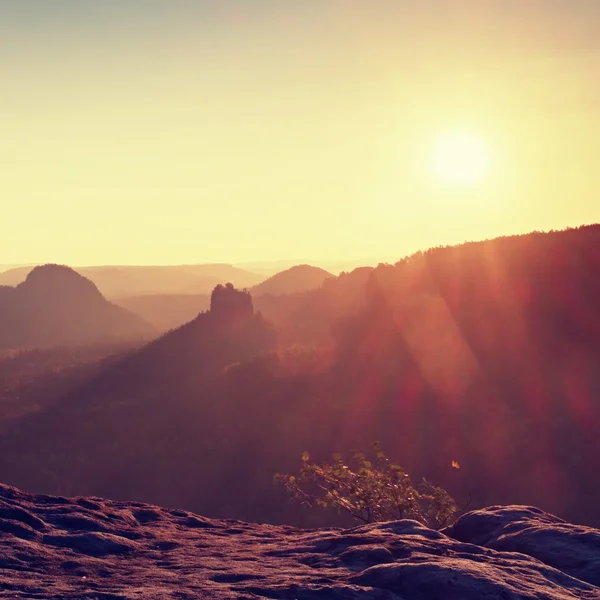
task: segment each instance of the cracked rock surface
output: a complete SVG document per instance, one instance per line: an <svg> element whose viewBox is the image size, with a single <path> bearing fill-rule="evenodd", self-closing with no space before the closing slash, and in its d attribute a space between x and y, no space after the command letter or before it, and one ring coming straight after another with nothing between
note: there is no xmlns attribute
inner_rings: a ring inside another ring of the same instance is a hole
<svg viewBox="0 0 600 600"><path fill-rule="evenodd" d="M600 599L600 531L571 524L535 508L523 506L498 506L468 513L452 526L438 533L410 520L366 525L347 530L329 529L312 530L204 518L185 511L171 510L135 502L121 502L95 498L67 498L28 494L0 484L0 598L51 598L121 600L130 599L184 599L385 600Z"/></svg>

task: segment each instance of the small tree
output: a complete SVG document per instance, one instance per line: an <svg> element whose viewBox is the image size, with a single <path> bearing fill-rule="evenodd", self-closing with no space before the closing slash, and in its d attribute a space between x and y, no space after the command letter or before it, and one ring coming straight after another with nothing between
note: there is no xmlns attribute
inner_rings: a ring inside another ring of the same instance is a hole
<svg viewBox="0 0 600 600"><path fill-rule="evenodd" d="M361 453L354 454L352 464L348 465L339 454L334 455L334 463L311 464L308 452L304 452L299 476L276 474L274 480L284 486L292 498L309 507L334 508L348 513L356 520L367 523L401 519L414 519L431 528L438 529L450 523L457 511L456 503L444 489L435 486L424 479L418 486L414 485L409 475L399 466L390 462L378 444L374 443L375 458L372 462Z"/></svg>

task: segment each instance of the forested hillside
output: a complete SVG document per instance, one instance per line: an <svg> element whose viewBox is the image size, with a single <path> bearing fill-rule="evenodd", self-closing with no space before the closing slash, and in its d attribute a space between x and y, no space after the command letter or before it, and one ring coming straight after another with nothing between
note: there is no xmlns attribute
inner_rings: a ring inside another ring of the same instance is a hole
<svg viewBox="0 0 600 600"><path fill-rule="evenodd" d="M209 516L304 524L332 523L332 517L293 507L272 480L274 473L297 471L304 449L317 460L354 449L368 449L374 440L380 440L388 455L416 477L424 476L448 489L462 503L472 497L471 507L505 503L534 504L575 522L600 524L600 451L597 441L600 429L600 226L557 232L537 233L426 251L390 265L356 271L327 281L317 290L290 295L261 309L275 325L253 312L250 297L231 288L217 288L210 311L142 349L108 365L77 388L6 428L0 439L0 466L6 482L31 490L67 494L89 494L146 501L190 509Z"/></svg>

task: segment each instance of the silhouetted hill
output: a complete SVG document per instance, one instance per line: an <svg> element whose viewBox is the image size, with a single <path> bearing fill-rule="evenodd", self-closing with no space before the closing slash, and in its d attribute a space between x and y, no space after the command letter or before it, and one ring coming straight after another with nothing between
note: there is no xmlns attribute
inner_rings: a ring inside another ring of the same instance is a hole
<svg viewBox="0 0 600 600"><path fill-rule="evenodd" d="M23 459L27 462L32 459L37 465L30 464L25 475L28 483L35 486L40 477L48 482L59 473L61 480L68 469L63 452L68 448L81 447L82 451L72 464L82 485L101 489L105 484L115 492L124 485L135 491L151 462L161 474L165 466L175 476L171 461L176 455L187 465L198 460L195 449L185 458L190 443L203 445L202 438L211 446L215 441L209 433L213 426L212 413L222 409L209 403L207 395L228 366L267 352L276 345L275 333L259 314L254 315L250 294L236 290L231 286L218 286L211 296L211 311L199 315L191 322L116 360L112 359L105 369L91 374L88 380L67 391L59 402L46 401L43 410L24 410L28 419L16 420L0 438L0 446L18 444L21 458L16 460L12 451L4 455L10 470ZM57 460L58 471L48 479L49 472L42 466L46 460ZM31 433L37 437L24 457L21 444ZM127 483L128 473L134 463L142 469ZM219 461L210 462L197 468L219 469ZM49 453L46 458L33 458L44 446ZM27 406L31 401L23 390L21 402ZM196 493L196 484L187 482L192 495ZM58 486L72 487L65 479ZM171 493L168 485L163 491L168 498Z"/></svg>
<svg viewBox="0 0 600 600"><path fill-rule="evenodd" d="M46 265L32 269L25 281L13 288L6 286L0 288L0 348L40 347L53 345L89 343L108 339L147 336L153 333L153 327L136 315L110 303L102 296L93 283L66 266Z"/></svg>
<svg viewBox="0 0 600 600"><path fill-rule="evenodd" d="M240 304L238 324L224 338L221 324L207 313L118 363L70 395L47 404L49 408L10 426L0 438L0 470L7 481L35 491L94 494L138 499L191 509L213 516L308 524L330 523L335 516L318 515L293 508L272 481L274 472L295 472L303 449L317 460L367 447L379 439L390 457L417 477L423 476L445 487L461 502L471 495L474 507L515 502L536 505L574 521L600 524L600 448L597 443L600 432L600 226L573 230L517 236L418 253L395 264L355 271L326 281L318 290L283 296L270 307L280 332L293 348L261 355L271 345L262 320Z"/></svg>
<svg viewBox="0 0 600 600"><path fill-rule="evenodd" d="M75 269L78 273L94 282L102 294L110 299L132 296L162 294L209 294L216 285L231 282L238 287L243 288L250 287L262 281L265 277L227 264L208 264L204 265L156 266L115 266L83 267ZM24 280L33 267L19 267L0 274L0 285L17 285Z"/></svg>
<svg viewBox="0 0 600 600"><path fill-rule="evenodd" d="M95 394L95 385L100 384L103 397L109 389L112 398L123 398L133 388L136 398L143 389L153 396L174 389L183 390L188 383L204 385L208 379L221 372L227 365L248 359L273 349L276 345L275 331L259 314L255 315L250 294L235 289L231 284L216 286L211 295L210 310L199 314L193 320L155 340L103 375L100 381L88 386L90 394Z"/></svg>
<svg viewBox="0 0 600 600"><path fill-rule="evenodd" d="M319 288L326 279L333 277L332 274L320 268L307 265L297 265L276 274L251 289L253 296L257 297L265 294L280 295L306 291Z"/></svg>
<svg viewBox="0 0 600 600"><path fill-rule="evenodd" d="M480 503L514 501L541 502L549 510L600 523L600 515L594 507L600 498L600 483L592 474L600 465L600 450L595 440L600 432L600 287L600 225L565 231L515 236L418 253L392 266L382 265L373 271L368 287L367 307L338 330L339 346L346 349L342 364L350 403L362 407L364 418L373 418L373 407L394 416L384 437L381 422L371 434L395 444L409 469L424 470L444 483L443 473L448 460L458 459L466 487Z"/></svg>

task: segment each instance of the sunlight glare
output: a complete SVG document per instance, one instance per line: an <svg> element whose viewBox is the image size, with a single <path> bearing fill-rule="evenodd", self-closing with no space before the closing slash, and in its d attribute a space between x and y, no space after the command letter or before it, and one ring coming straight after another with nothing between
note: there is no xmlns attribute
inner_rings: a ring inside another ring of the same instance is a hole
<svg viewBox="0 0 600 600"><path fill-rule="evenodd" d="M443 137L438 140L434 148L432 158L432 170L437 179L446 184L463 186L476 184L482 181L488 173L489 165L489 158L487 148L481 139L471 133L455 133Z"/></svg>

